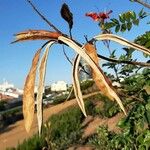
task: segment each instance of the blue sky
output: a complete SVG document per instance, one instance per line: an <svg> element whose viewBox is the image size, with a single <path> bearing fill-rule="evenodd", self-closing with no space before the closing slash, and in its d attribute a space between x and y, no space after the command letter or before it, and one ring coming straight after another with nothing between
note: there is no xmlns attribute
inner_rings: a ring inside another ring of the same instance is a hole
<svg viewBox="0 0 150 150"><path fill-rule="evenodd" d="M18 43L14 44L10 44L14 39L13 34L26 30L31 29L39 29L52 30L32 9L30 5L24 0L0 0L0 17L1 21L0 26L0 82L1 84L4 78L10 82L15 84L16 87L22 88L24 84L25 79L31 65L32 58L37 49L41 46L44 41L35 41ZM74 38L81 43L85 43L84 35L88 35L89 39L96 35L100 33L97 23L92 21L92 19L85 17L85 13L92 11L96 12L101 11L113 10L113 13L109 16L112 18L117 17L119 13L126 11L133 10L139 12L143 7L138 4L129 2L129 0L67 0L33 0L33 2L40 11L56 26L64 33L68 33L68 28L67 24L60 16L60 10L61 6L64 2L68 4L70 8L74 15L74 26L72 32ZM46 85L59 80L63 80L71 84L71 66L65 58L62 51L62 46L56 45L51 49L47 66ZM138 27L134 26L130 32L122 33L118 34L132 41L139 35L144 33L145 31L149 30L149 25L145 25L149 18L146 18L140 22L140 26ZM66 49L66 53L72 58L74 54L73 50L69 49ZM100 50L98 48L98 52L104 55L107 55L106 49ZM143 59L141 53L136 53L137 58ZM119 46L115 45L112 49L119 48ZM145 8L145 11L150 11Z"/></svg>

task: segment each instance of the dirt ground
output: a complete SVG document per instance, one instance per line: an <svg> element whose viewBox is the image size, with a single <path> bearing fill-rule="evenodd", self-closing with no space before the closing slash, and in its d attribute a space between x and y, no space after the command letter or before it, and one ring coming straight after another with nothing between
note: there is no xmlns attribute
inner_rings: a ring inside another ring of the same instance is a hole
<svg viewBox="0 0 150 150"><path fill-rule="evenodd" d="M25 131L24 125L24 121L22 120L18 121L15 123L9 126L1 133L0 134L0 150L4 150L9 147L16 147L18 143L22 143L23 141L23 140L27 139L33 135L33 134L37 133L37 124L36 115L35 113L33 124L31 130L29 134ZM77 104L76 100L74 99L69 101L68 101L49 108L44 109L44 114L43 112L44 117L44 121L46 121L51 115L56 114L65 109L69 107ZM96 93L89 94L84 96L84 98L86 98L93 95L97 94L99 92L94 92Z"/></svg>

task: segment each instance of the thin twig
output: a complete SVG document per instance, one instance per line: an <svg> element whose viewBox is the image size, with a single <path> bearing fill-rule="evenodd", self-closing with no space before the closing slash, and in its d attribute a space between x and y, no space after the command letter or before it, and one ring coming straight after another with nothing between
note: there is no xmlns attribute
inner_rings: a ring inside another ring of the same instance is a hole
<svg viewBox="0 0 150 150"><path fill-rule="evenodd" d="M104 45L105 45L109 52L110 57L112 54L110 47L110 40L105 40L103 41L102 41ZM113 66L114 72L116 76L118 82L120 83L120 80L118 74L118 70L116 66ZM107 34L107 30L103 33L104 35L106 31Z"/></svg>
<svg viewBox="0 0 150 150"><path fill-rule="evenodd" d="M135 150L138 150L135 144L134 145Z"/></svg>
<svg viewBox="0 0 150 150"><path fill-rule="evenodd" d="M70 39L71 38L72 40L72 35L71 28L69 28Z"/></svg>
<svg viewBox="0 0 150 150"><path fill-rule="evenodd" d="M89 42L87 35L84 35L84 37L87 43Z"/></svg>
<svg viewBox="0 0 150 150"><path fill-rule="evenodd" d="M135 96L136 95L129 95L126 93L124 92L127 92L123 89L119 89L121 90L117 90L118 94L118 95L127 97L128 98L134 99L139 101L143 103L143 99L140 98Z"/></svg>
<svg viewBox="0 0 150 150"><path fill-rule="evenodd" d="M67 55L65 51L64 44L63 47L63 52L66 58L71 65L73 65L73 64Z"/></svg>
<svg viewBox="0 0 150 150"><path fill-rule="evenodd" d="M79 63L79 67L81 68L80 72L81 71L85 73L90 76L90 73L87 72L84 67L81 63Z"/></svg>
<svg viewBox="0 0 150 150"><path fill-rule="evenodd" d="M127 64L136 65L144 67L150 67L150 63L139 62L131 61L118 60L116 59L106 57L99 54L97 54L99 58L109 61L116 63L122 63Z"/></svg>
<svg viewBox="0 0 150 150"><path fill-rule="evenodd" d="M150 4L147 3L141 0L134 0L134 2L136 2L144 6L145 7L149 8L150 10Z"/></svg>
<svg viewBox="0 0 150 150"><path fill-rule="evenodd" d="M54 26L50 21L47 21L49 20L45 18L38 10L33 4L30 0L27 0L27 1L32 7L35 12L37 12L38 15L51 27L56 31L59 33L62 33L59 29Z"/></svg>
<svg viewBox="0 0 150 150"><path fill-rule="evenodd" d="M67 55L64 48L64 44L63 47L63 52L66 58L71 65L73 65L73 64ZM81 67L81 71L87 74L88 75L90 74L85 70L84 65L83 67L81 63L78 65Z"/></svg>
<svg viewBox="0 0 150 150"><path fill-rule="evenodd" d="M111 58L106 57L99 54L97 54L99 58L112 62L120 64L119 63L127 64L136 65L144 67L150 67L150 63L139 62L131 61L119 60ZM83 46L81 44L75 41L79 46Z"/></svg>
<svg viewBox="0 0 150 150"><path fill-rule="evenodd" d="M70 93L69 93L67 98L66 98L65 102L69 100L74 89L72 85L71 89Z"/></svg>

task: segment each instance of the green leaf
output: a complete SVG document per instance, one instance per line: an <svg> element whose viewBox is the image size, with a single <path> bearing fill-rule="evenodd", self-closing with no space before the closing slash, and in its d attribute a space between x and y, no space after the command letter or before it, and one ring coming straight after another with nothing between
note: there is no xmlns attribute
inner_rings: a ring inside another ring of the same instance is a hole
<svg viewBox="0 0 150 150"><path fill-rule="evenodd" d="M147 39L145 38L141 38L139 42L139 44L145 46L145 45L147 41Z"/></svg>
<svg viewBox="0 0 150 150"><path fill-rule="evenodd" d="M115 23L113 22L106 22L104 26L105 29L109 29L115 26Z"/></svg>
<svg viewBox="0 0 150 150"><path fill-rule="evenodd" d="M124 47L123 50L125 50L127 56L128 55L132 55L132 53L133 53L135 49L131 48Z"/></svg>
<svg viewBox="0 0 150 150"><path fill-rule="evenodd" d="M131 17L133 20L136 20L136 13L134 11L130 11Z"/></svg>
<svg viewBox="0 0 150 150"><path fill-rule="evenodd" d="M142 8L138 15L140 18L142 16L143 12L143 8Z"/></svg>
<svg viewBox="0 0 150 150"><path fill-rule="evenodd" d="M143 53L143 56L146 58L150 57L148 54Z"/></svg>
<svg viewBox="0 0 150 150"><path fill-rule="evenodd" d="M139 24L139 19L137 19L133 21L133 24L138 26Z"/></svg>
<svg viewBox="0 0 150 150"><path fill-rule="evenodd" d="M150 48L150 41L148 41L145 45L146 48Z"/></svg>
<svg viewBox="0 0 150 150"><path fill-rule="evenodd" d="M124 14L120 14L119 16L119 20L123 23L125 23L125 19Z"/></svg>
<svg viewBox="0 0 150 150"><path fill-rule="evenodd" d="M123 127L127 126L126 120L125 119L121 119L118 123L117 126L121 127L119 128L125 128Z"/></svg>
<svg viewBox="0 0 150 150"><path fill-rule="evenodd" d="M145 108L146 106L146 110L150 111L150 103L149 103L147 104L146 104Z"/></svg>
<svg viewBox="0 0 150 150"><path fill-rule="evenodd" d="M150 48L150 32L146 32L146 33L142 35L137 37L134 42L145 47ZM146 57L148 56L146 55L145 55Z"/></svg>
<svg viewBox="0 0 150 150"><path fill-rule="evenodd" d="M128 13L125 13L125 20L128 22L130 22L131 16L130 12L126 12Z"/></svg>
<svg viewBox="0 0 150 150"><path fill-rule="evenodd" d="M113 50L113 51L110 56L110 58L115 58L116 57L115 54L116 50Z"/></svg>
<svg viewBox="0 0 150 150"><path fill-rule="evenodd" d="M132 23L130 22L128 22L126 26L127 26L127 27L128 30L129 32L132 27Z"/></svg>
<svg viewBox="0 0 150 150"><path fill-rule="evenodd" d="M119 25L119 21L116 19L115 18L111 19L112 23L113 21L114 23Z"/></svg>
<svg viewBox="0 0 150 150"><path fill-rule="evenodd" d="M120 29L120 25L117 25L115 28L115 32L117 33Z"/></svg>
<svg viewBox="0 0 150 150"><path fill-rule="evenodd" d="M148 14L147 13L143 11L143 8L139 13L138 15L140 19L142 19L148 16Z"/></svg>
<svg viewBox="0 0 150 150"><path fill-rule="evenodd" d="M73 15L69 8L69 6L65 3L64 3L61 8L60 13L61 13L61 17L68 23L70 29L72 29L73 23Z"/></svg>
<svg viewBox="0 0 150 150"><path fill-rule="evenodd" d="M121 32L125 32L127 28L126 25L127 24L122 24L121 27Z"/></svg>

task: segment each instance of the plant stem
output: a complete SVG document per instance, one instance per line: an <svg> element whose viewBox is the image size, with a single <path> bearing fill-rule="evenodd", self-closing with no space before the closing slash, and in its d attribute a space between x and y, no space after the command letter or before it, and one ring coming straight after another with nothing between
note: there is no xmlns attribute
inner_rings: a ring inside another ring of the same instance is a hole
<svg viewBox="0 0 150 150"><path fill-rule="evenodd" d="M144 6L145 7L149 8L150 10L150 4L147 3L141 0L134 0L134 2L136 2Z"/></svg>
<svg viewBox="0 0 150 150"><path fill-rule="evenodd" d="M65 51L64 44L63 47L63 52L66 58L71 65L73 65L73 64L67 55Z"/></svg>
<svg viewBox="0 0 150 150"><path fill-rule="evenodd" d="M62 33L59 29L54 26L50 21L47 21L49 20L45 18L44 15L41 14L38 10L33 4L33 3L29 0L26 1L31 5L33 9L45 22L56 31L59 33Z"/></svg>
<svg viewBox="0 0 150 150"><path fill-rule="evenodd" d="M118 60L116 59L106 57L99 54L97 54L99 58L109 61L116 63L120 63L127 64L136 65L144 67L150 67L150 63L139 62L131 61Z"/></svg>
<svg viewBox="0 0 150 150"><path fill-rule="evenodd" d="M64 46L63 47L63 52L66 58L71 65L73 65L73 64L67 55L65 51ZM90 74L84 69L84 65L83 67L81 63L78 65L81 67L81 71L87 74L88 75Z"/></svg>

